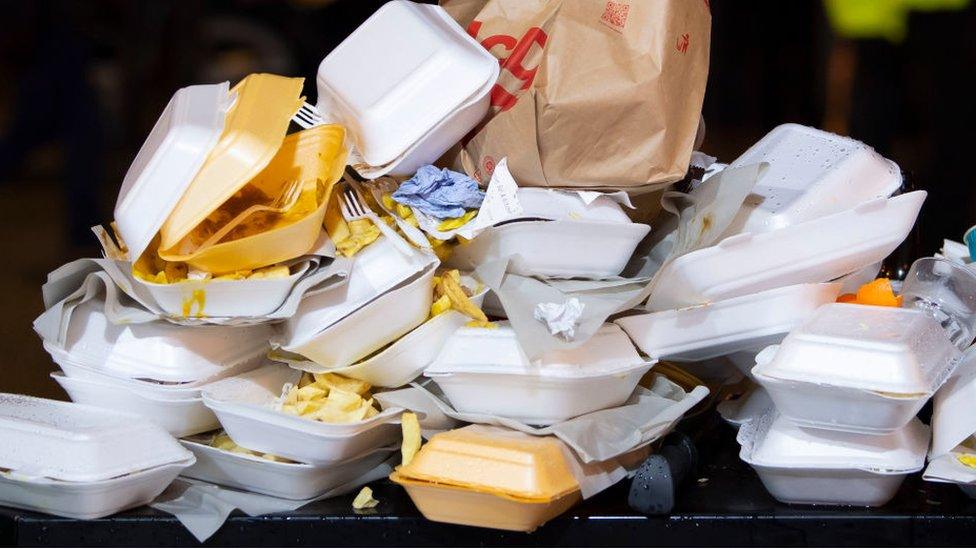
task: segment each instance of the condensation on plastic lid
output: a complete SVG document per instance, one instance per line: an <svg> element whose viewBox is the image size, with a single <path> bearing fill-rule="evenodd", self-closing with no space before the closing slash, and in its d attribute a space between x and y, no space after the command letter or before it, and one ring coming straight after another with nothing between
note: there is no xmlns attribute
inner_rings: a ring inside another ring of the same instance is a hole
<svg viewBox="0 0 976 549"><path fill-rule="evenodd" d="M80 482L104 480L193 458L192 454L161 428L144 418L94 407L21 395L0 393L0 466L25 475Z"/></svg>
<svg viewBox="0 0 976 549"><path fill-rule="evenodd" d="M869 435L803 428L798 427L774 410L770 409L763 415L746 423L740 430L736 440L742 445L740 456L742 460L752 465L787 468L830 469L857 469L883 474L900 474L918 471L924 466L930 430L916 418L900 430L885 435Z"/></svg>
<svg viewBox="0 0 976 549"><path fill-rule="evenodd" d="M474 490L528 499L551 500L580 489L579 485L566 461L559 441L553 437L539 437L496 427L474 425L434 435L409 464L398 469L399 475L412 479L469 488Z"/></svg>
<svg viewBox="0 0 976 549"><path fill-rule="evenodd" d="M605 324L584 344L574 349L551 351L534 363L529 360L519 345L516 334L508 321L498 321L494 329L478 328L461 328L450 337L441 352L426 372L434 375L460 372L503 373L560 377L586 377L623 371L645 363L630 340L620 327L613 324Z"/></svg>

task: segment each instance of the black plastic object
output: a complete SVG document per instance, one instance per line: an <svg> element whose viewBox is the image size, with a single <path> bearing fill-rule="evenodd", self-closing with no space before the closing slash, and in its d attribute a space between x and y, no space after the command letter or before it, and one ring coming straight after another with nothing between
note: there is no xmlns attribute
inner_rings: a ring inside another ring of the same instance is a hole
<svg viewBox="0 0 976 549"><path fill-rule="evenodd" d="M673 432L665 438L659 451L651 456L641 465L632 481L627 502L633 510L646 515L657 515L670 513L674 507L676 491L681 484L697 467L698 454L694 444L688 436L678 432Z"/></svg>

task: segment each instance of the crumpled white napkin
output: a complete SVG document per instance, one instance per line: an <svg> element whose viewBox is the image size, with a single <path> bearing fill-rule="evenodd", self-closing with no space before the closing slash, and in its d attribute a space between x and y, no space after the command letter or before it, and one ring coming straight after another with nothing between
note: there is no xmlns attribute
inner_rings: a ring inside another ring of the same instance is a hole
<svg viewBox="0 0 976 549"><path fill-rule="evenodd" d="M573 340L575 336L575 331L585 306L577 297L573 297L561 303L538 303L533 313L535 319L546 324L551 335L558 335L567 340Z"/></svg>

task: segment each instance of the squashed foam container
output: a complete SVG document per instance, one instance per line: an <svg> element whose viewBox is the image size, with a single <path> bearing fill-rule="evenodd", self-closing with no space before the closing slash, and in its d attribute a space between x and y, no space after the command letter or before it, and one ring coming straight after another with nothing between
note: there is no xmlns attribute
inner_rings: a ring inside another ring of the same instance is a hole
<svg viewBox="0 0 976 549"><path fill-rule="evenodd" d="M23 477L41 477L74 483L88 483L108 480L155 468L192 461L192 455L179 445L176 440L159 427L139 416L71 403L13 394L0 394L0 468L7 469Z"/></svg>
<svg viewBox="0 0 976 549"><path fill-rule="evenodd" d="M840 292L840 284L823 283L819 284L804 284L784 287L694 307L626 316L615 321L644 353L652 357L677 361L699 361L777 343L823 304L834 302Z"/></svg>
<svg viewBox="0 0 976 549"><path fill-rule="evenodd" d="M865 435L800 428L781 415L771 412L744 424L736 438L741 445L740 458L754 468L766 488L777 500L787 503L821 505L882 506L893 497L907 474L916 472L924 468L929 429L916 419L900 429L885 435Z"/></svg>
<svg viewBox="0 0 976 549"><path fill-rule="evenodd" d="M207 316L212 317L253 317L267 315L278 309L286 300L295 284L309 269L309 263L304 263L295 267L293 273L286 278L251 279L235 280L189 280L168 284L161 284L149 282L134 277L135 283L143 285L163 311L168 314L179 317Z"/></svg>
<svg viewBox="0 0 976 549"><path fill-rule="evenodd" d="M794 284L824 282L844 276L881 260L897 248L910 232L926 195L925 191L916 191L891 198L870 200L848 210L771 231L758 233L742 233L724 238L717 244L682 255L664 266L657 274L658 282L647 303L648 309L655 311L674 309L722 300Z"/></svg>
<svg viewBox="0 0 976 549"><path fill-rule="evenodd" d="M579 485L571 471L559 442L553 437L537 437L496 427L473 425L467 427L434 435L408 465L399 467L389 478L404 487L415 504L427 519L440 522L518 531L531 531L573 506L581 499Z"/></svg>
<svg viewBox="0 0 976 549"><path fill-rule="evenodd" d="M472 240L456 246L446 264L453 267L471 271L487 261L513 256L507 272L523 275L556 278L584 277L589 278L605 278L618 275L626 266L638 244L650 231L650 225L630 223L564 220L550 221L516 221L487 228Z"/></svg>
<svg viewBox="0 0 976 549"><path fill-rule="evenodd" d="M522 208L521 218L538 218L552 220L607 222L616 223L628 223L632 222L621 205L611 197L601 193L566 191L548 188L519 188L517 194L518 200ZM589 202L582 197L590 194L594 195Z"/></svg>
<svg viewBox="0 0 976 549"><path fill-rule="evenodd" d="M425 315L419 318L421 301L425 301L429 311L432 297L429 284L438 260L433 256L418 250L409 256L400 253L392 243L383 236L356 254L348 281L343 287L309 296L302 300L295 315L284 323L274 341L277 346L289 352L300 354L326 367L346 366L374 351L423 322ZM335 334L350 329L357 331L354 338L336 346L331 339ZM376 324L376 313L383 315L394 314L394 318ZM363 318L373 322L367 331L362 323ZM393 297L383 295L394 289ZM393 337L382 342L392 332Z"/></svg>
<svg viewBox="0 0 976 549"><path fill-rule="evenodd" d="M270 348L271 327L266 325L244 326L205 326L185 327L162 321L139 324L115 325L104 314L104 302L100 299L92 299L78 306L71 314L63 350L46 342L45 346L57 363L68 360L113 376L175 383L202 382L254 367L261 363Z"/></svg>
<svg viewBox="0 0 976 549"><path fill-rule="evenodd" d="M129 258L135 261L148 246L163 224L168 213L177 203L198 172L223 131L225 115L231 103L228 83L188 86L175 93L159 118L125 175L115 208L114 215L118 231L127 246Z"/></svg>
<svg viewBox="0 0 976 549"><path fill-rule="evenodd" d="M218 381L203 391L203 402L213 411L231 439L242 447L314 465L332 465L392 443L400 437L399 417L403 410L398 408L384 410L378 415L363 421L345 424L329 424L276 411L271 407L280 394L285 383L297 383L303 373L283 365L268 365L248 373Z"/></svg>
<svg viewBox="0 0 976 549"><path fill-rule="evenodd" d="M145 382L126 383L106 376L70 377L60 372L54 372L50 375L66 391L73 402L125 413L137 414L158 425L175 437L182 437L212 430L219 426L216 416L204 405L199 392L201 387L191 390L175 390Z"/></svg>
<svg viewBox="0 0 976 549"><path fill-rule="evenodd" d="M460 328L448 339L441 352L424 373L438 384L455 409L462 412L498 415L534 425L554 424L590 412L619 405L629 398L641 377L653 364L642 359L624 332L617 325L605 324L584 344L576 349L550 352L536 364L530 362L519 345L514 331L508 322L498 322L496 328Z"/></svg>
<svg viewBox="0 0 976 549"><path fill-rule="evenodd" d="M373 167L386 167L384 173L411 175L421 166L437 159L477 124L488 111L489 93L499 73L499 61L469 36L441 7L402 1L391 1L382 6L321 61L317 74L318 108L326 117L337 119L349 128L364 162Z"/></svg>
<svg viewBox="0 0 976 549"><path fill-rule="evenodd" d="M303 463L284 463L213 447L207 443L207 436L179 441L196 456L196 463L183 471L182 476L256 493L294 500L312 499L363 475L387 459L393 450L389 448L375 450L330 466L315 466Z"/></svg>
<svg viewBox="0 0 976 549"><path fill-rule="evenodd" d="M728 166L732 168L764 162L769 165L727 230L726 235L748 232L756 233L770 231L846 210L869 200L891 196L901 186L902 178L898 165L884 158L867 145L856 140L798 124L783 124L774 129Z"/></svg>
<svg viewBox="0 0 976 549"><path fill-rule="evenodd" d="M433 298L433 287L434 267L429 267L425 272L380 296L314 336L301 345L286 347L288 351L297 353L326 368L336 368L353 364L403 336L422 324L428 318Z"/></svg>
<svg viewBox="0 0 976 549"><path fill-rule="evenodd" d="M861 433L888 433L903 427L946 380L958 363L961 356L945 335L940 325L924 312L911 309L835 303L823 306L806 322L788 335L779 347L769 347L758 355L752 373L768 392L782 414L799 425Z"/></svg>

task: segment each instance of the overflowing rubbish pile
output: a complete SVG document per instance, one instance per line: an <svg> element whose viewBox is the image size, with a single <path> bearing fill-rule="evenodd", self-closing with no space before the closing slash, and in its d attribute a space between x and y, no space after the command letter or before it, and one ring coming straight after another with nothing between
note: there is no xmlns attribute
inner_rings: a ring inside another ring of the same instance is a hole
<svg viewBox="0 0 976 549"><path fill-rule="evenodd" d="M17 395L0 395L0 469L0 503L75 518L99 517L144 504L174 514L201 540L213 534L234 507L252 514L288 511L318 499L348 494L356 510L382 506L366 485L387 478L403 487L422 513L436 521L528 532L614 484L661 467L662 441L688 413L716 404L724 383L747 381L748 391L718 404L719 412L738 429L742 455L777 500L808 504L883 505L905 477L930 463L925 478L976 488L976 428L969 407L976 393L976 371L966 358L976 324L976 273L964 244L949 242L939 256L917 260L903 282L876 278L883 260L910 235L926 192L904 192L899 167L858 141L792 123L779 126L728 165L694 150L703 135L700 110L708 64L708 3L668 2L663 10L635 3L622 16L579 0L443 2L444 7L392 0L321 61L315 106L301 98L302 79L255 73L236 83L193 85L176 91L129 168L118 194L113 224L94 228L104 256L74 260L51 273L42 289L46 310L33 325L59 370L51 374L74 404ZM666 38L626 45L664 60L653 74L622 61L597 63L597 56L639 32ZM634 483L630 504L642 512L666 511L674 496L660 485ZM934 396L933 437L916 414ZM555 61L569 56L586 69L583 74ZM680 105L660 99L677 89L685 99Z"/></svg>

